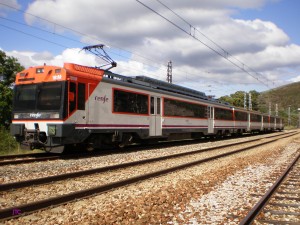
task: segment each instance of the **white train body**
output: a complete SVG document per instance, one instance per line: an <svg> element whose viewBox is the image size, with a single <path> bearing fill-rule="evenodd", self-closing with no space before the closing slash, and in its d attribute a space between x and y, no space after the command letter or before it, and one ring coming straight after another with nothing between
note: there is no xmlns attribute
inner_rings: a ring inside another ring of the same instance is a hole
<svg viewBox="0 0 300 225"><path fill-rule="evenodd" d="M207 98L204 93L142 76L134 78L122 76L98 69L71 64L65 64L65 68L47 66L30 68L18 74L16 79L15 100L11 132L22 144L31 148L43 148L47 150L69 146L83 146L89 149L98 148L104 145L116 144L122 146L130 143L158 139L165 140L191 138L197 138L209 135L225 135L248 132L256 132L278 130L283 130L283 122L280 118L238 108ZM20 97L26 95L31 93L31 97Z"/></svg>

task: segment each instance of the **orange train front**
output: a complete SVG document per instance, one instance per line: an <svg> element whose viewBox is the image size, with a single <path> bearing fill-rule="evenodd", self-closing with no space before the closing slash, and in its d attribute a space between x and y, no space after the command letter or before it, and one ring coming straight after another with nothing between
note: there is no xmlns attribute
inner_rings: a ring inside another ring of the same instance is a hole
<svg viewBox="0 0 300 225"><path fill-rule="evenodd" d="M22 145L20 146L31 149L40 148L49 151L55 147L63 147L66 145L80 143L84 141L88 135L81 131L76 131L76 124L81 123L86 123L87 118L86 111L86 103L90 95L101 81L103 77L104 71L93 68L72 64L65 63L64 68L46 65L37 67L32 67L17 74L16 79L14 93L13 118L11 132Z"/></svg>
<svg viewBox="0 0 300 225"><path fill-rule="evenodd" d="M230 106L213 99L208 98L203 92L193 90L177 85L142 76L138 76L134 78L123 76L104 70L69 63L65 63L63 67L45 66L32 67L17 74L14 92L13 119L11 127L11 132L23 148L51 150L56 149L61 150L77 148L91 150L109 145L125 146L131 143L144 142L150 140L168 140L194 138L200 138L204 136L238 134L246 132L261 132L283 129L283 122L281 118Z"/></svg>

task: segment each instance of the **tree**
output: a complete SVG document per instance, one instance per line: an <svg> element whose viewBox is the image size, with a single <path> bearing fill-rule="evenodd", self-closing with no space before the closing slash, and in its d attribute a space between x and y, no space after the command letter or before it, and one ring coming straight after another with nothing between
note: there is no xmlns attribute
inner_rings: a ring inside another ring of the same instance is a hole
<svg viewBox="0 0 300 225"><path fill-rule="evenodd" d="M231 105L238 107L244 107L244 91L238 91L228 96L223 96L218 99L220 100L228 103ZM258 110L258 104L257 100L260 93L254 90L252 90L248 93L252 93L251 94L252 110ZM247 109L249 105L249 96L247 93Z"/></svg>
<svg viewBox="0 0 300 225"><path fill-rule="evenodd" d="M12 85L15 79L16 74L21 71L25 68L20 64L16 58L8 56L2 51L0 51L0 74L2 78L2 80L0 80L0 126L4 126L7 128L9 124L11 121L12 99L13 92L12 87Z"/></svg>
<svg viewBox="0 0 300 225"><path fill-rule="evenodd" d="M252 109L256 111L259 111L258 97L260 96L260 93L254 90L252 90L248 93L251 93L252 105Z"/></svg>

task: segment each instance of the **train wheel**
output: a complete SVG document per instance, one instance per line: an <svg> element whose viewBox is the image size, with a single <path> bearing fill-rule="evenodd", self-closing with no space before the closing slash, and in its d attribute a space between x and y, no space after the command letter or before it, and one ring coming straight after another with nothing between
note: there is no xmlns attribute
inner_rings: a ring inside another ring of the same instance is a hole
<svg viewBox="0 0 300 225"><path fill-rule="evenodd" d="M132 143L133 139L133 136L130 134L123 134L122 141L117 144L117 145L119 148L123 148L128 145Z"/></svg>
<svg viewBox="0 0 300 225"><path fill-rule="evenodd" d="M95 150L93 143L88 143L85 149L87 150L85 151L91 152Z"/></svg>

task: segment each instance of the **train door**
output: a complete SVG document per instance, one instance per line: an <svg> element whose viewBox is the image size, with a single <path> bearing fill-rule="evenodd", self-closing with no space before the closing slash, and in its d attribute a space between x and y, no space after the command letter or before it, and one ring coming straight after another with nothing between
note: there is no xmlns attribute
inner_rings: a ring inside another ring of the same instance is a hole
<svg viewBox="0 0 300 225"><path fill-rule="evenodd" d="M208 106L207 111L208 109L208 132L209 134L214 133L214 108L212 106Z"/></svg>
<svg viewBox="0 0 300 225"><path fill-rule="evenodd" d="M70 116L76 109L77 94L76 83L74 82L69 82L68 85L68 116Z"/></svg>
<svg viewBox="0 0 300 225"><path fill-rule="evenodd" d="M91 100L89 96L91 96L91 95L94 90L96 85L91 83L88 83L88 87L86 88L88 88L87 93L88 91L88 105L87 114L86 123L89 124L93 124L94 122L94 114L95 108L94 110L95 104L95 102Z"/></svg>
<svg viewBox="0 0 300 225"><path fill-rule="evenodd" d="M152 96L150 98L150 119L149 136L161 136L162 134L162 124L161 105L161 99L160 97Z"/></svg>
<svg viewBox="0 0 300 225"><path fill-rule="evenodd" d="M78 93L77 100L77 105L78 117L77 119L78 123L82 124L86 124L86 118L87 116L85 108L86 90L86 85L87 84L78 82L77 85L77 95Z"/></svg>
<svg viewBox="0 0 300 225"><path fill-rule="evenodd" d="M74 116L75 116L74 119L79 123L85 123L86 116L85 105L85 93L86 95L85 88L85 84L83 83L75 82L71 81L73 82L69 82L68 101L68 114L69 116L76 112Z"/></svg>

